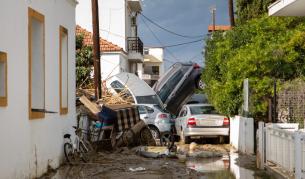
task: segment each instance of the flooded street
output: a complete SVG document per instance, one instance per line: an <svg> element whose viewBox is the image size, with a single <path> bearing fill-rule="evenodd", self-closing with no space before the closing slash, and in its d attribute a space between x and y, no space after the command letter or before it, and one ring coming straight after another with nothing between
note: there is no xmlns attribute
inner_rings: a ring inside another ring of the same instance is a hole
<svg viewBox="0 0 305 179"><path fill-rule="evenodd" d="M60 179L69 178L117 178L121 179L142 178L209 178L219 178L245 179L243 178L252 179L266 179L271 177L264 172L255 169L255 157L244 156L233 152L228 145L213 145L207 144L205 145L198 145L196 150L208 149L211 151L221 152L224 156L220 157L206 158L192 157L188 157L184 159L170 158L160 158L156 159L146 158L136 155L134 149L125 149L119 152L113 153L99 153L88 163L83 163L72 165L64 165L54 172L50 172L42 178ZM188 148L188 145L178 146L181 148Z"/></svg>

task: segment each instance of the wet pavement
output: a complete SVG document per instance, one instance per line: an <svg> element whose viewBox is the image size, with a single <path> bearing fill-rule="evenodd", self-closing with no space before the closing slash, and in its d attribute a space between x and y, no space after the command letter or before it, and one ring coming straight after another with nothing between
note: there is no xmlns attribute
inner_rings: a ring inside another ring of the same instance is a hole
<svg viewBox="0 0 305 179"><path fill-rule="evenodd" d="M196 146L196 150L205 150L221 152L223 155L222 157L206 158L198 158L194 157L185 159L161 158L156 159L146 158L136 155L134 150L125 149L116 153L100 153L93 157L93 159L88 163L82 163L71 165L66 164L62 166L57 170L53 172L50 172L42 178L60 179L69 178L119 178L117 179L148 178L185 178L220 179L224 178L233 179L262 179L273 178L264 171L255 169L255 157L253 156L240 155L232 151L229 145L207 145L200 145ZM186 150L190 147L187 145L179 146L179 147Z"/></svg>

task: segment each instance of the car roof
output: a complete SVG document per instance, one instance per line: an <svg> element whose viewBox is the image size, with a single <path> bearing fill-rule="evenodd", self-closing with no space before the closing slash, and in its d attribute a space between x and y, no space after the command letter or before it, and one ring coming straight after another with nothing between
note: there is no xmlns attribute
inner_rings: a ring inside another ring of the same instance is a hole
<svg viewBox="0 0 305 179"><path fill-rule="evenodd" d="M123 84L129 88L135 97L136 96L147 96L156 95L155 91L144 81L139 78L139 77L132 73L129 73L123 72L113 76L108 80L112 80L115 81L114 77L118 78Z"/></svg>

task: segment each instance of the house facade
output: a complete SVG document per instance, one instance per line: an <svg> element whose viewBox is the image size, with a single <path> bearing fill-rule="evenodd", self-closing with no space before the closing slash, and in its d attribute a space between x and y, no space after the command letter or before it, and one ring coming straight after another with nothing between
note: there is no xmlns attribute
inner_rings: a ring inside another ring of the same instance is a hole
<svg viewBox="0 0 305 179"><path fill-rule="evenodd" d="M141 0L99 0L99 14L100 36L102 39L117 45L118 47L122 48L122 54L118 56L117 52L101 51L101 71L102 79L105 79L109 76L117 74L120 70L118 69L126 70L126 72L135 73L141 78L143 71L143 62L144 58L143 53L143 43L138 36L137 18L139 13L142 11L142 5ZM91 1L80 1L77 7L76 12L76 21L82 28L86 29L90 32L92 32L92 22L91 5ZM125 65L129 66L126 69ZM118 63L120 65L117 67ZM116 69L112 71L115 67ZM110 70L112 72L110 75Z"/></svg>
<svg viewBox="0 0 305 179"><path fill-rule="evenodd" d="M35 178L40 176L47 171L48 167L53 168L57 168L62 163L64 155L63 147L64 141L63 134L68 133L73 134L72 126L76 124L75 98L75 8L77 4L77 0L50 0L46 1L36 0L2 0L0 3L0 20L1 24L0 33L0 118L1 122L0 131L1 150L0 155L0 178Z"/></svg>
<svg viewBox="0 0 305 179"><path fill-rule="evenodd" d="M156 81L164 74L164 61L163 63L164 52L163 48L151 48L145 47L144 50L144 58L143 69L142 78L148 85L153 86Z"/></svg>
<svg viewBox="0 0 305 179"><path fill-rule="evenodd" d="M303 0L278 0L276 1L268 7L269 9L269 15L272 16L305 16L305 10L304 12L305 6L305 1Z"/></svg>

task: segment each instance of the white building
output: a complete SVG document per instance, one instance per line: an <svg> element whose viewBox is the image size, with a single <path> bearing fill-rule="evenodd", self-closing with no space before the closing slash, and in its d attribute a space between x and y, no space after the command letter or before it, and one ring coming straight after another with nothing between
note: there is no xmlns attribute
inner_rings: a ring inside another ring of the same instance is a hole
<svg viewBox="0 0 305 179"><path fill-rule="evenodd" d="M126 66L125 62L127 62L128 69L124 66L120 66L119 69L122 68L127 70L127 72L136 73L141 77L143 70L142 66L143 60L143 44L137 33L137 19L138 13L142 11L142 7L141 0L98 0L99 6L99 16L100 34L101 38L107 41L117 45L122 48L124 53L119 57L115 54L107 52L102 51L101 67L102 79L106 79L109 74L109 69L112 69L117 66L119 60L125 64L119 63ZM91 32L92 32L92 24L91 1L87 0L82 0L76 9L76 20L77 24ZM116 71L111 74L112 75L116 74L119 71ZM107 64L102 64L106 61L110 62ZM111 66L111 62L114 62ZM103 63L103 59L105 60ZM106 71L102 71L106 69Z"/></svg>
<svg viewBox="0 0 305 179"><path fill-rule="evenodd" d="M113 75L117 74L121 72L129 72L129 65L127 55L127 53L120 47L119 46L100 38L100 50L102 51L101 58L101 74L102 80L106 80L109 77ZM91 46L93 45L92 34L92 33L81 27L77 25L76 28L76 34L78 35L82 35L83 37L83 41L84 45Z"/></svg>
<svg viewBox="0 0 305 179"><path fill-rule="evenodd" d="M164 56L164 52L163 48L144 48L144 57L143 70L142 79L147 82L150 86L153 86L156 81L164 74L164 64L163 60Z"/></svg>
<svg viewBox="0 0 305 179"><path fill-rule="evenodd" d="M59 166L64 158L63 145L64 141L63 136L66 133L73 133L72 126L76 122L75 101L75 13L76 0L22 0L1 0L0 5L0 20L1 24L0 33L0 137L1 144L0 155L0 178L35 178L40 176L47 171L48 167L55 168ZM52 111L58 113L46 113L46 111Z"/></svg>
<svg viewBox="0 0 305 179"><path fill-rule="evenodd" d="M268 7L269 9L269 15L272 16L305 16L305 1L303 0L278 0L272 4Z"/></svg>

